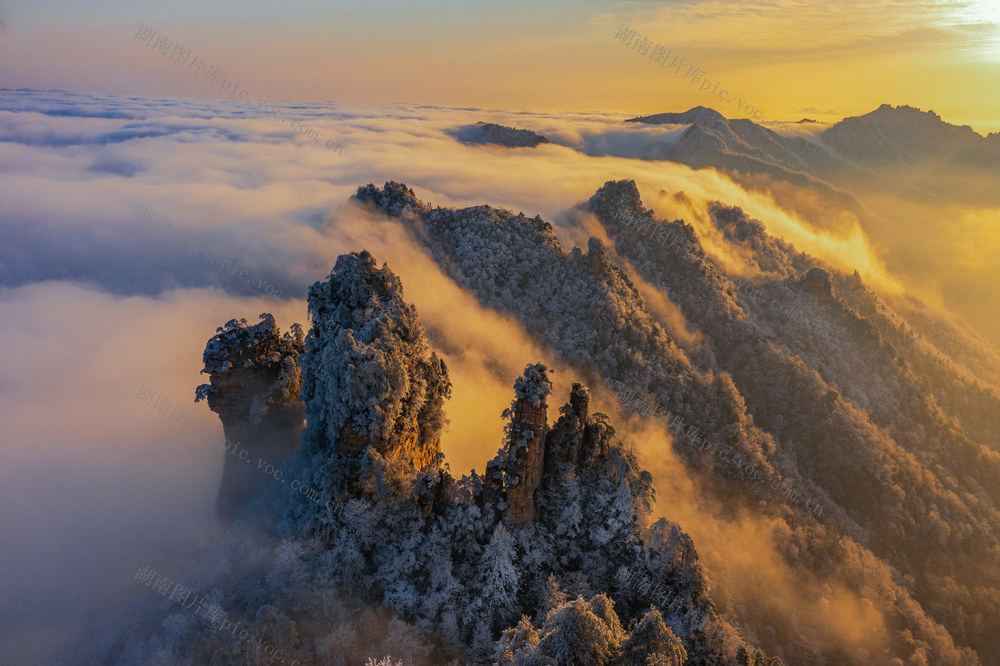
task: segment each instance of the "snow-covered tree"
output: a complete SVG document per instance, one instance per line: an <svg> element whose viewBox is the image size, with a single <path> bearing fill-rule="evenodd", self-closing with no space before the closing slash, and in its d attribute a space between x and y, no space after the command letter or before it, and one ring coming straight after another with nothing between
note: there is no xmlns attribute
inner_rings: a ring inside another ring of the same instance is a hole
<svg viewBox="0 0 1000 666"><path fill-rule="evenodd" d="M523 616L516 626L505 630L497 644L495 655L495 663L501 666L525 666L530 663L529 659L539 643L539 634L527 616Z"/></svg>
<svg viewBox="0 0 1000 666"><path fill-rule="evenodd" d="M418 438L421 444L430 444L444 425L443 405L451 391L445 365L429 348L415 309L403 299L403 288L398 278L386 267L379 269L370 253L363 251L339 257L327 281L314 283L309 290L309 313L312 326L305 340L306 354L303 363L303 398L306 404L308 424L305 440L312 450L326 450L340 442L345 428L384 446L396 446L409 437Z"/></svg>
<svg viewBox="0 0 1000 666"><path fill-rule="evenodd" d="M681 642L664 622L660 612L654 608L646 612L622 645L621 660L622 666L644 666L649 663L647 659L652 655L659 655L663 657L656 663L668 666L683 666L687 659L687 654Z"/></svg>
<svg viewBox="0 0 1000 666"><path fill-rule="evenodd" d="M514 539L503 523L499 523L493 532L489 542L484 550L480 567L481 573L481 591L484 607L492 618L499 622L499 626L504 626L516 616L519 605L518 592L520 577L515 561L517 555L514 544Z"/></svg>
<svg viewBox="0 0 1000 666"><path fill-rule="evenodd" d="M539 642L532 655L533 663L546 663L546 659L558 664L578 664L584 666L602 666L609 663L616 654L621 641L621 629L616 614L614 620L617 626L609 626L581 596L549 612L544 621ZM609 606L598 605L598 609L602 611L609 609L614 615L613 604L608 600Z"/></svg>

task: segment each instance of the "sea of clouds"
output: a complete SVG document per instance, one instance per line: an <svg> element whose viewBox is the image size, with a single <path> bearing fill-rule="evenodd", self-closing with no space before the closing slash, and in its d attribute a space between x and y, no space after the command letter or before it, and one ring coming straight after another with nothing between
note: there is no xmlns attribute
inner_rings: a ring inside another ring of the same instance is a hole
<svg viewBox="0 0 1000 666"><path fill-rule="evenodd" d="M282 327L305 320L307 286L326 277L339 254L366 248L396 271L453 374L456 395L448 407L452 425L442 445L456 474L483 467L502 440L500 413L509 403L513 378L530 361L559 362L506 316L486 309L442 274L431 258L394 222L373 216L348 201L359 185L403 181L424 201L443 206L491 204L551 220L567 248L587 241L574 208L609 179L634 178L647 204L666 217L672 212L663 194L683 191L691 201L721 200L744 207L774 232L842 267L882 270L859 230L837 237L827 236L717 173L654 160L656 146L676 140L685 127L636 127L619 114L272 102L282 116L344 146L342 151L329 151L249 102L3 90L0 96L0 500L0 661L35 662L52 659L96 615L142 596L132 577L140 564L182 573L219 535L212 511L223 462L221 424L203 403L193 405L205 341L227 320L272 312ZM531 129L554 141L530 150L467 145L454 140L453 129L480 120ZM679 490L689 490L668 449L666 428L644 425L635 430L636 441L654 441L662 474ZM678 504L674 516L708 543L713 523L697 526L695 509ZM164 410L136 398L144 386L170 403ZM557 372L556 395L565 396L573 373ZM795 584L783 573L774 575L768 585ZM173 418L175 405L191 411L185 419ZM766 530L755 535L768 548Z"/></svg>

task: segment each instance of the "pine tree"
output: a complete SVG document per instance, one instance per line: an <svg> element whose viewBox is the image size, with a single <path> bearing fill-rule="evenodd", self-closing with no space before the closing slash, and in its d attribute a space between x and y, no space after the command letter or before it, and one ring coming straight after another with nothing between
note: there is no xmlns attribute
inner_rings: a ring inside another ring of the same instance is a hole
<svg viewBox="0 0 1000 666"><path fill-rule="evenodd" d="M534 663L547 663L570 664L585 666L602 666L609 663L618 649L620 640L614 629L592 611L590 606L582 597L578 598L552 611L546 616L542 631L543 635L532 655Z"/></svg>
<svg viewBox="0 0 1000 666"><path fill-rule="evenodd" d="M484 550L481 565L481 592L484 605L495 626L504 626L517 615L518 601L517 594L520 576L515 565L516 553L512 536L503 523L499 523L494 530L489 542Z"/></svg>
<svg viewBox="0 0 1000 666"><path fill-rule="evenodd" d="M546 584L546 589L540 614L543 617L550 611L562 605L566 602L567 595L562 590L554 574L550 572Z"/></svg>
<svg viewBox="0 0 1000 666"><path fill-rule="evenodd" d="M527 616L523 616L515 627L504 630L497 644L495 655L495 663L504 666L516 665L520 666L528 664L530 656L539 642L539 637L538 633Z"/></svg>
<svg viewBox="0 0 1000 666"><path fill-rule="evenodd" d="M647 658L652 655L660 655L664 657L659 663L671 666L682 666L687 659L687 654L682 644L670 628L666 626L659 611L654 608L645 613L641 620L632 630L622 646L621 662L622 666L643 666L648 663Z"/></svg>

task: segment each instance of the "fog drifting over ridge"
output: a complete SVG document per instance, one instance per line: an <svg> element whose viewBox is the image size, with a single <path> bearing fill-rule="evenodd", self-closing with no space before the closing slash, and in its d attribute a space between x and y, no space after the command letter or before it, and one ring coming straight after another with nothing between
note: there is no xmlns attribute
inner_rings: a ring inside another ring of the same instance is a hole
<svg viewBox="0 0 1000 666"><path fill-rule="evenodd" d="M114 293L157 293L172 286L217 286L235 294L261 293L256 284L263 278L289 296L314 281L318 270L301 264L316 231L361 183L397 180L417 189L425 200L440 206L492 204L549 219L586 198L608 179L634 177L643 192L683 192L696 201L715 199L742 206L770 230L831 263L870 273L876 279L889 279L857 231L839 240L817 236L763 195L749 194L712 170L695 171L673 163L583 155L574 148L629 155L640 138L673 141L678 127L659 130L625 125L622 114L511 111L415 106L282 105L278 121L249 103L212 100L156 100L105 95L86 96L67 93L17 93L0 91L0 141L7 159L3 182L5 243L0 284L12 286L48 279L89 280ZM460 144L446 132L475 119L530 128L558 142L526 151ZM227 279L211 262L192 261L186 245L242 263L254 280ZM180 233L151 233L135 220L142 206L167 222L152 230L179 228ZM46 241L54 220L73 238L72 249L56 250ZM319 132L318 145L292 131L286 121L298 120ZM323 148L322 139L329 137L345 147L341 155ZM656 197L647 196L647 205L656 206ZM146 266L136 275L135 262ZM846 245L825 250L824 244Z"/></svg>

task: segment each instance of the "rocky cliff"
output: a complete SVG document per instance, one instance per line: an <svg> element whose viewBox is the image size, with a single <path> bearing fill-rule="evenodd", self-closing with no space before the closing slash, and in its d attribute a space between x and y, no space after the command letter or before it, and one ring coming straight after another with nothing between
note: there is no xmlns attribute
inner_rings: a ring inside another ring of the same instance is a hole
<svg viewBox="0 0 1000 666"><path fill-rule="evenodd" d="M515 383L516 399L506 414L510 419L506 452L504 483L506 491L507 517L518 524L538 518L534 502L534 494L541 483L548 431L546 398L551 390L551 384L546 373L546 367L541 364L529 365L523 376Z"/></svg>
<svg viewBox="0 0 1000 666"><path fill-rule="evenodd" d="M301 386L300 373L297 361L304 348L301 328L294 324L291 331L281 334L271 314L262 314L260 324L248 325L245 319L228 321L208 342L203 355L204 373L209 375L210 383L199 386L196 392L196 401L206 399L211 410L219 414L227 442L227 451L222 480L216 503L217 512L221 518L228 520L233 518L267 486L268 478L245 460L262 458L276 465L298 446L298 432L305 425L302 405L298 402Z"/></svg>
<svg viewBox="0 0 1000 666"><path fill-rule="evenodd" d="M551 226L542 219L484 205L454 210L432 207L399 182L361 188L356 196L407 227L454 280L491 307L517 318L531 335L554 350L565 363L590 369L621 391L623 406L645 414L662 413L674 432L673 448L706 489L727 507L752 507L789 526L788 553L798 553L789 564L819 570L829 566L877 604L890 619L891 654L910 654L909 635L919 635L932 659L943 663L975 663L972 647L992 655L988 634L972 629L991 615L995 602L983 595L971 622L955 620L970 613L963 601L982 584L996 590L997 576L984 577L983 563L996 561L1000 462L990 421L1000 408L997 388L975 382L976 367L958 370L941 363L935 345L954 348L954 339L924 340L854 276L846 275L767 234L763 226L736 207L710 206L709 218L748 267L747 276L731 273L687 222L661 220L642 203L635 182L607 182L580 209L597 217L614 248L593 237L585 247L564 249ZM529 486L515 490L511 516L529 515L532 506L546 525L550 495L545 474L528 505ZM651 285L678 307L683 322L670 322L650 308L634 286L633 276ZM676 344L673 332L679 325L702 336L696 345ZM877 656L832 651L832 660L861 663ZM781 640L783 653L795 662L811 659ZM507 471L493 464L483 484L493 486ZM955 588L944 586L932 575L946 566ZM564 500L579 491L573 483L558 484ZM750 626L763 621L757 610L742 619ZM531 471L515 467L512 478L530 477ZM898 576L914 576L914 586L900 585ZM797 489L788 502L779 501L784 489ZM967 493L943 491L953 482ZM772 618L762 622L773 627L784 621ZM542 458L551 455L547 435ZM570 526L576 514L560 516Z"/></svg>
<svg viewBox="0 0 1000 666"><path fill-rule="evenodd" d="M341 256L327 280L314 284L309 293L310 331L303 341L300 329L280 337L270 315L255 327L230 321L208 345L205 364L213 382L198 389L227 423L247 412L245 437L256 442L279 411L293 409L300 384L279 383L281 400L275 400L275 380L289 376L288 364L301 368L301 394L308 423L285 472L321 492L318 500L287 493L283 538L295 540L304 536L316 548L317 584L321 589L337 579L356 597L380 604L402 617L445 633L466 659L512 663L504 656L576 662L599 646L600 664L639 663L669 651L675 663L763 664L766 657L716 614L691 540L665 519L647 527L653 499L651 475L640 468L633 452L619 441L607 416L591 411L589 389L575 383L554 424L549 426L547 408L552 386L545 364L531 363L514 383L514 399L505 413L507 437L483 476L452 477L438 448L445 402L451 392L445 364L430 350L414 308L404 300L399 278L365 251ZM581 621L601 629L601 636L573 635ZM288 438L298 430L299 421L286 421ZM223 483L228 497L236 494L228 475ZM241 503L250 488L238 487ZM646 640L652 627L658 640Z"/></svg>
<svg viewBox="0 0 1000 666"><path fill-rule="evenodd" d="M451 388L446 365L431 351L414 307L404 300L401 282L387 267L378 268L372 255L365 251L341 256L327 279L309 288L309 314L312 325L305 341L306 354L302 363L302 397L309 417L303 436L301 456L310 460L309 471L318 487L331 499L357 488L358 470L374 457L418 471L434 462L440 451L440 434L446 422L443 407Z"/></svg>

